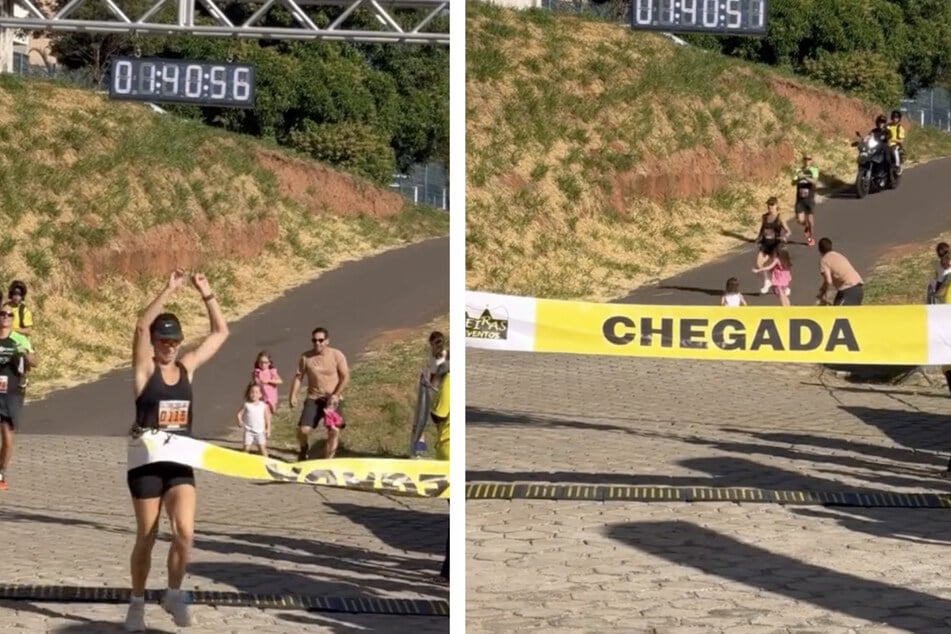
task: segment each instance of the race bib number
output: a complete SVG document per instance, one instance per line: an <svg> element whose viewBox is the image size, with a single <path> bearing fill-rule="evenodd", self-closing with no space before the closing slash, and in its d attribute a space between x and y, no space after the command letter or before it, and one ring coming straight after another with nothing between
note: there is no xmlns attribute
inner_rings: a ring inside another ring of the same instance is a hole
<svg viewBox="0 0 951 634"><path fill-rule="evenodd" d="M802 199L808 198L810 194L810 188L806 187L803 187L799 188L799 197Z"/></svg>
<svg viewBox="0 0 951 634"><path fill-rule="evenodd" d="M0 394L6 394L8 391L8 376L0 376Z"/></svg>
<svg viewBox="0 0 951 634"><path fill-rule="evenodd" d="M159 429L167 431L178 430L186 428L188 424L188 417L190 405L190 401L172 400L164 400L159 402L158 417L158 421Z"/></svg>
<svg viewBox="0 0 951 634"><path fill-rule="evenodd" d="M764 239L767 240L775 240L776 238L776 232L772 229L768 228L764 230Z"/></svg>

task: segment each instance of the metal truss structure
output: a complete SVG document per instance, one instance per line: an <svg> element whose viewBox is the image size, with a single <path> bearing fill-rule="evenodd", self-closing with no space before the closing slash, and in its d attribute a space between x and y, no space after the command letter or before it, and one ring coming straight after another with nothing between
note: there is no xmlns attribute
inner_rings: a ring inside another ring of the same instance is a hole
<svg viewBox="0 0 951 634"><path fill-rule="evenodd" d="M26 31L63 31L136 35L193 35L197 36L287 40L338 40L364 42L449 45L449 32L433 32L427 28L436 17L449 10L450 0L149 0L141 15L129 15L113 0L70 0L57 11L45 14L38 7L39 0L0 0L0 29L14 29ZM342 12L327 27L319 28L301 7L342 7ZM298 27L275 27L260 25L264 18L274 6L281 6L293 16ZM346 28L351 16L358 10L369 11L380 25L380 30L358 30ZM230 4L251 4L259 8L242 23L232 23L223 9ZM392 12L397 9L414 9L426 11L411 28L402 28ZM113 19L86 19L71 17L84 5L99 6L111 15ZM154 18L169 2L178 8L175 22L157 22ZM215 24L200 23L198 17L210 17Z"/></svg>

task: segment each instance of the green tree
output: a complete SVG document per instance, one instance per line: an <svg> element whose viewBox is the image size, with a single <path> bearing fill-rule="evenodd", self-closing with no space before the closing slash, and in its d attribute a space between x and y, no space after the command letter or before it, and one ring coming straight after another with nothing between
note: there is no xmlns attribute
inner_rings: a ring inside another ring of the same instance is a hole
<svg viewBox="0 0 951 634"><path fill-rule="evenodd" d="M390 163L405 171L415 163L448 159L449 129L449 78L448 49L444 46L389 44L360 44L324 41L261 41L185 36L136 38L75 34L54 35L57 55L68 68L97 68L103 77L113 56L139 51L144 56L206 60L238 59L254 63L257 71L254 109L238 109L176 105L165 106L172 112L241 133L262 137L295 147L310 146L309 153L340 165L359 165L361 170L379 180L380 165ZM329 140L333 134L361 143L363 147L378 147L377 141L383 138L388 146L379 165L360 160L335 150L340 145ZM308 16L319 26L327 26L343 9L332 7L307 8ZM271 26L293 26L293 19L287 11L277 7L268 14L263 24ZM237 24L247 19L254 9L246 3L232 3L227 6L228 17ZM368 12L356 11L349 26L369 31L380 27ZM395 18L407 28L425 14L418 11L398 11ZM439 16L427 28L448 31L448 18ZM96 7L88 17L106 17L104 7ZM146 0L132 0L140 6L132 14L141 16ZM174 6L164 7L167 19L174 19Z"/></svg>

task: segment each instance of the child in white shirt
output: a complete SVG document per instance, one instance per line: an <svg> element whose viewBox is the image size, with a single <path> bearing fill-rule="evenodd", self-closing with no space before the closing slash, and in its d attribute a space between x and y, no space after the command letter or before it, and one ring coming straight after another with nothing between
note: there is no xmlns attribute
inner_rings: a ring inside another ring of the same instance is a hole
<svg viewBox="0 0 951 634"><path fill-rule="evenodd" d="M245 402L237 413L237 427L244 429L243 451L250 452L252 445L256 445L264 457L268 457L266 442L266 438L269 438L271 429L271 409L263 399L263 392L260 385L256 383L250 383L246 389Z"/></svg>
<svg viewBox="0 0 951 634"><path fill-rule="evenodd" d="M730 277L726 283L726 290L721 299L721 306L729 306L731 307L746 306L747 304L745 299L739 291L739 283L737 277Z"/></svg>

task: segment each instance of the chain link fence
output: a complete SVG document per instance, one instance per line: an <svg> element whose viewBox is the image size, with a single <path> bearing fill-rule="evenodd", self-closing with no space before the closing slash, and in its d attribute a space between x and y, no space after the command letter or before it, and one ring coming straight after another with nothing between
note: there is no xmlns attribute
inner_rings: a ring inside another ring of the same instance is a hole
<svg viewBox="0 0 951 634"><path fill-rule="evenodd" d="M395 174L390 186L410 201L448 211L449 207L449 193L448 172L443 166L433 163L414 166L408 174Z"/></svg>
<svg viewBox="0 0 951 634"><path fill-rule="evenodd" d="M539 0L538 6L549 10L555 13L584 13L598 18L605 21L631 25L630 8L632 3L628 0L605 0L601 1L581 0Z"/></svg>
<svg viewBox="0 0 951 634"><path fill-rule="evenodd" d="M904 112L904 118L918 125L937 128L946 132L951 132L951 102L948 91L943 88L933 88L919 91L915 99L903 99L900 109Z"/></svg>
<svg viewBox="0 0 951 634"><path fill-rule="evenodd" d="M48 64L31 64L26 54L14 52L13 57L13 73L27 79L56 80L85 89L96 90L103 90L97 82L92 72L87 70L70 70L54 63Z"/></svg>

